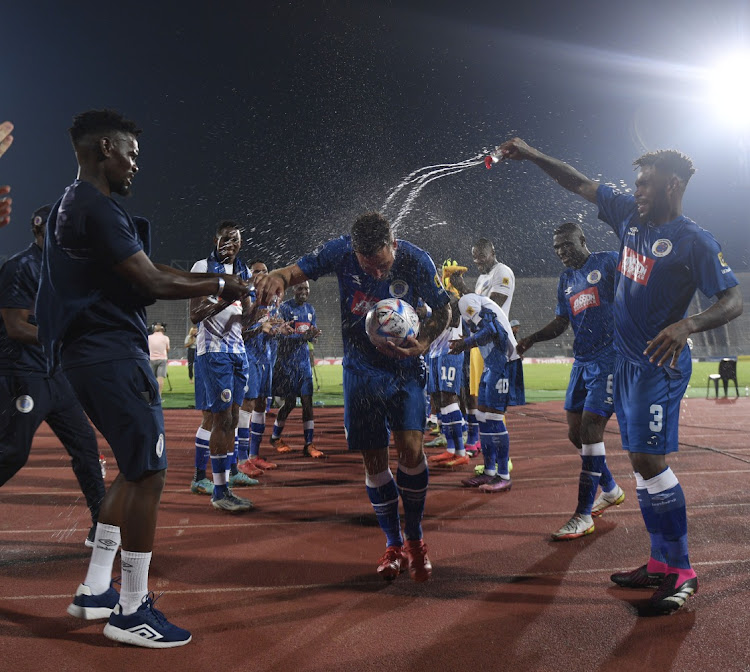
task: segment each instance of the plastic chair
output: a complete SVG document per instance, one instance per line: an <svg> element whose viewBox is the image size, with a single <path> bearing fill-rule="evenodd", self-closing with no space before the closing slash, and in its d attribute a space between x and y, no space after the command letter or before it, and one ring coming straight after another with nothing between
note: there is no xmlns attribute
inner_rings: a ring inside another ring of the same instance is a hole
<svg viewBox="0 0 750 672"><path fill-rule="evenodd" d="M737 398L739 395L737 376L737 363L736 359L728 358L723 358L719 363L718 374L712 374L708 375L706 398L709 398L711 381L713 381L715 389L715 394L718 399L719 393L719 381L722 381L726 398L728 395L729 380L734 381Z"/></svg>

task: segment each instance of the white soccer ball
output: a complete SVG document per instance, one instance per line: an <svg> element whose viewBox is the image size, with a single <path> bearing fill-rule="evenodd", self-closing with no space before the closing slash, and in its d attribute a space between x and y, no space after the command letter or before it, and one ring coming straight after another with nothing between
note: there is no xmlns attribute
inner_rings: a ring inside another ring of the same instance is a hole
<svg viewBox="0 0 750 672"><path fill-rule="evenodd" d="M388 341L398 346L403 345L409 336L417 337L419 333L419 319L416 312L412 306L403 300L395 298L389 298L380 301L367 313L365 324L366 332L373 345L383 347Z"/></svg>

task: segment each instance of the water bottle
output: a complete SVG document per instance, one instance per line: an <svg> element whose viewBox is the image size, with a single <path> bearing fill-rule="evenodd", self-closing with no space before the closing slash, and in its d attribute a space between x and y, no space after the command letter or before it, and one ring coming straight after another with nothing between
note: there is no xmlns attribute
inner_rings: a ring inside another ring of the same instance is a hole
<svg viewBox="0 0 750 672"><path fill-rule="evenodd" d="M106 461L104 456L101 452L99 456L99 462L101 471L102 479L106 478Z"/></svg>
<svg viewBox="0 0 750 672"><path fill-rule="evenodd" d="M500 148L498 148L486 156L484 160L485 166L487 169L491 169L493 165L498 163L502 161L506 158L501 152Z"/></svg>

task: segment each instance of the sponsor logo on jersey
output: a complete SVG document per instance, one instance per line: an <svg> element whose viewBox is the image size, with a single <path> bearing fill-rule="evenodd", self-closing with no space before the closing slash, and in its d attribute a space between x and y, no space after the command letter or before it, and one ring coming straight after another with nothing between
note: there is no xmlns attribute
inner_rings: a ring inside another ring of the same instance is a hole
<svg viewBox="0 0 750 672"><path fill-rule="evenodd" d="M471 305L467 305L466 310L466 312L469 317L473 317L476 313L476 311Z"/></svg>
<svg viewBox="0 0 750 672"><path fill-rule="evenodd" d="M728 264L725 260L722 252L718 252L718 259L721 266L727 268L730 266Z"/></svg>
<svg viewBox="0 0 750 672"><path fill-rule="evenodd" d="M505 286L509 286L510 284L510 278L508 277L503 277L502 280L502 285Z"/></svg>
<svg viewBox="0 0 750 672"><path fill-rule="evenodd" d="M645 255L641 255L624 245L621 259L618 265L618 271L626 277L642 285L646 286L654 265L654 260Z"/></svg>
<svg viewBox="0 0 750 672"><path fill-rule="evenodd" d="M222 390L221 394L220 395L222 402L227 403L231 401L232 399L232 392L229 388Z"/></svg>
<svg viewBox="0 0 750 672"><path fill-rule="evenodd" d="M655 241L651 249L652 253L657 257L663 257L668 255L673 249L673 245L671 241L667 239L660 239Z"/></svg>
<svg viewBox="0 0 750 672"><path fill-rule="evenodd" d="M392 297L396 298L400 298L404 297L407 293L409 289L409 285L405 281L396 279L392 282L389 287L389 292Z"/></svg>
<svg viewBox="0 0 750 672"><path fill-rule="evenodd" d="M587 275L587 280L591 285L596 284L600 281L602 276L600 271L596 269L592 271Z"/></svg>
<svg viewBox="0 0 750 672"><path fill-rule="evenodd" d="M162 457L164 450L164 435L160 434L156 443L155 450L157 457L160 458Z"/></svg>
<svg viewBox="0 0 750 672"><path fill-rule="evenodd" d="M16 398L15 405L17 411L25 414L29 413L33 410L34 406L34 401L32 397L28 395L22 395Z"/></svg>
<svg viewBox="0 0 750 672"><path fill-rule="evenodd" d="M574 316L590 307L596 307L600 305L600 300L597 287L589 287L569 298L572 313Z"/></svg>
<svg viewBox="0 0 750 672"><path fill-rule="evenodd" d="M439 288L443 288L443 285L440 276L436 273L434 277L434 281L436 286Z"/></svg>
<svg viewBox="0 0 750 672"><path fill-rule="evenodd" d="M311 323L300 322L296 322L295 327L295 333L299 334L303 334L309 331L311 327Z"/></svg>
<svg viewBox="0 0 750 672"><path fill-rule="evenodd" d="M356 315L365 316L369 311L379 300L378 298L367 295L360 291L356 291L353 296L350 311Z"/></svg>

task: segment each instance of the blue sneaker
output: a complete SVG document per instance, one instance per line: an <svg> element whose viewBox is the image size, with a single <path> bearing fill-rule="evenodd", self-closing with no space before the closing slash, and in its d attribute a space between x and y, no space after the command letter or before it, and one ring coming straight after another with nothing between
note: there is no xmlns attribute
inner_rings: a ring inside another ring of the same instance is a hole
<svg viewBox="0 0 750 672"><path fill-rule="evenodd" d="M73 601L67 608L67 613L75 617L87 620L108 619L119 600L119 593L114 588L111 583L109 589L101 594L93 595L89 587L84 584L80 584L77 589Z"/></svg>
<svg viewBox="0 0 750 672"><path fill-rule="evenodd" d="M136 612L130 615L123 615L119 603L113 610L103 632L106 637L115 641L147 648L171 648L181 646L190 642L192 638L191 633L170 623L162 612L154 608L155 598L153 592L149 592Z"/></svg>

